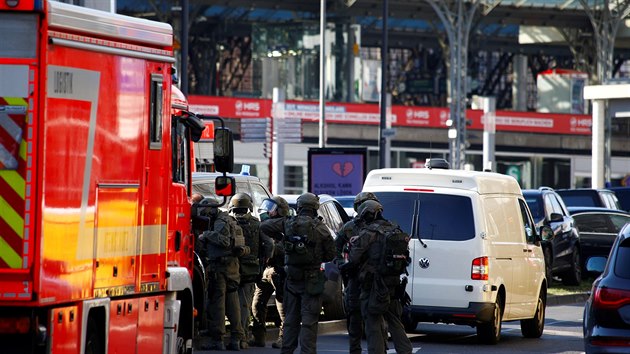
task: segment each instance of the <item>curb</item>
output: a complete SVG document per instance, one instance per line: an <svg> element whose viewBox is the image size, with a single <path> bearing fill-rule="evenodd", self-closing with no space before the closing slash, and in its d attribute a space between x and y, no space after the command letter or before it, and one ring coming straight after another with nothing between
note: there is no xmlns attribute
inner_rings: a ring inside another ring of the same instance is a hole
<svg viewBox="0 0 630 354"><path fill-rule="evenodd" d="M547 297L547 306L553 306L566 305L582 303L586 302L590 295L590 293L578 293L580 294L560 295L551 295Z"/></svg>

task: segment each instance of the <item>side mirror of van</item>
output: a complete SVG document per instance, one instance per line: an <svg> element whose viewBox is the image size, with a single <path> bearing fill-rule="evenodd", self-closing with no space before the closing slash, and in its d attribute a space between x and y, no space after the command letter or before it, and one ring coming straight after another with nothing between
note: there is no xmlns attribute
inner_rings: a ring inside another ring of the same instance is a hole
<svg viewBox="0 0 630 354"><path fill-rule="evenodd" d="M544 225L540 227L538 234L539 236L538 235L539 240L536 241L545 241L550 240L553 236L553 231L550 226Z"/></svg>
<svg viewBox="0 0 630 354"><path fill-rule="evenodd" d="M215 134L213 147L214 149L214 163L216 171L225 173L232 172L234 167L233 138L231 130L223 127L215 128Z"/></svg>
<svg viewBox="0 0 630 354"><path fill-rule="evenodd" d="M235 178L228 176L217 176L215 180L215 191L216 195L224 197L232 197L235 193Z"/></svg>

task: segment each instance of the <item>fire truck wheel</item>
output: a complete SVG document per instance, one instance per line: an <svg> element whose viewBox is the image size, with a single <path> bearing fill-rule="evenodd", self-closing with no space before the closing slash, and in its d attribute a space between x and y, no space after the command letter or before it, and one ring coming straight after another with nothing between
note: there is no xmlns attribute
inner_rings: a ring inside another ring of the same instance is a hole
<svg viewBox="0 0 630 354"><path fill-rule="evenodd" d="M85 354L103 354L103 347L101 335L97 325L94 319L90 318L88 321L85 349Z"/></svg>

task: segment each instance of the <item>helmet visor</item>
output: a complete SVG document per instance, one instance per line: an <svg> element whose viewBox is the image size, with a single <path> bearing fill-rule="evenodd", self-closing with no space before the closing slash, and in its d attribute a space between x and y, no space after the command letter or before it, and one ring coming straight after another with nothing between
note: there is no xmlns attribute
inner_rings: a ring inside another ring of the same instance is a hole
<svg viewBox="0 0 630 354"><path fill-rule="evenodd" d="M271 199L265 199L261 204L258 209L259 213L267 212L270 215L279 208L276 202Z"/></svg>

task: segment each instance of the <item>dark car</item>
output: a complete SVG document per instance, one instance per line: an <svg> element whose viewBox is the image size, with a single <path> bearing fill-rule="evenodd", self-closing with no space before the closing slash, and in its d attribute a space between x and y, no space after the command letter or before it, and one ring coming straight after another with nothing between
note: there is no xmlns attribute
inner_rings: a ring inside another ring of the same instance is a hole
<svg viewBox="0 0 630 354"><path fill-rule="evenodd" d="M576 188L578 189L560 189L555 191L563 198L566 205L570 207L573 206L583 206L600 207L612 209L621 209L619 205L618 200L614 192L608 189Z"/></svg>
<svg viewBox="0 0 630 354"><path fill-rule="evenodd" d="M317 213L322 217L323 221L327 226L334 238L344 224L350 219L344 209L338 201L330 195L320 194L320 206ZM325 290L323 294L323 315L325 319L329 320L345 318L342 293L342 282L340 277L333 279L329 278L325 284ZM290 207L296 208L297 199L300 195L280 195L286 199ZM332 263L325 263L324 268L332 267Z"/></svg>
<svg viewBox="0 0 630 354"><path fill-rule="evenodd" d="M585 303L583 322L583 330L585 349L586 353L630 353L630 226L625 226L616 238L613 245L608 258L598 256L589 259L586 267L589 272L601 273L594 281L589 299Z"/></svg>
<svg viewBox="0 0 630 354"><path fill-rule="evenodd" d="M620 186L616 187L610 187L609 189L614 192L618 200L621 209L625 211L630 212L630 187L626 186Z"/></svg>
<svg viewBox="0 0 630 354"><path fill-rule="evenodd" d="M626 223L630 222L630 213L613 209L589 207L567 207L573 217L580 232L582 255L585 265L589 257L596 256L608 256L613 243L618 234Z"/></svg>
<svg viewBox="0 0 630 354"><path fill-rule="evenodd" d="M543 239L542 246L545 257L546 271L546 276L549 281L554 276L559 276L566 285L578 285L582 279L581 246L580 235L574 221L562 199L552 188L542 187L538 189L523 189L523 194L536 224L536 230L543 226L549 226L553 232L550 236Z"/></svg>

